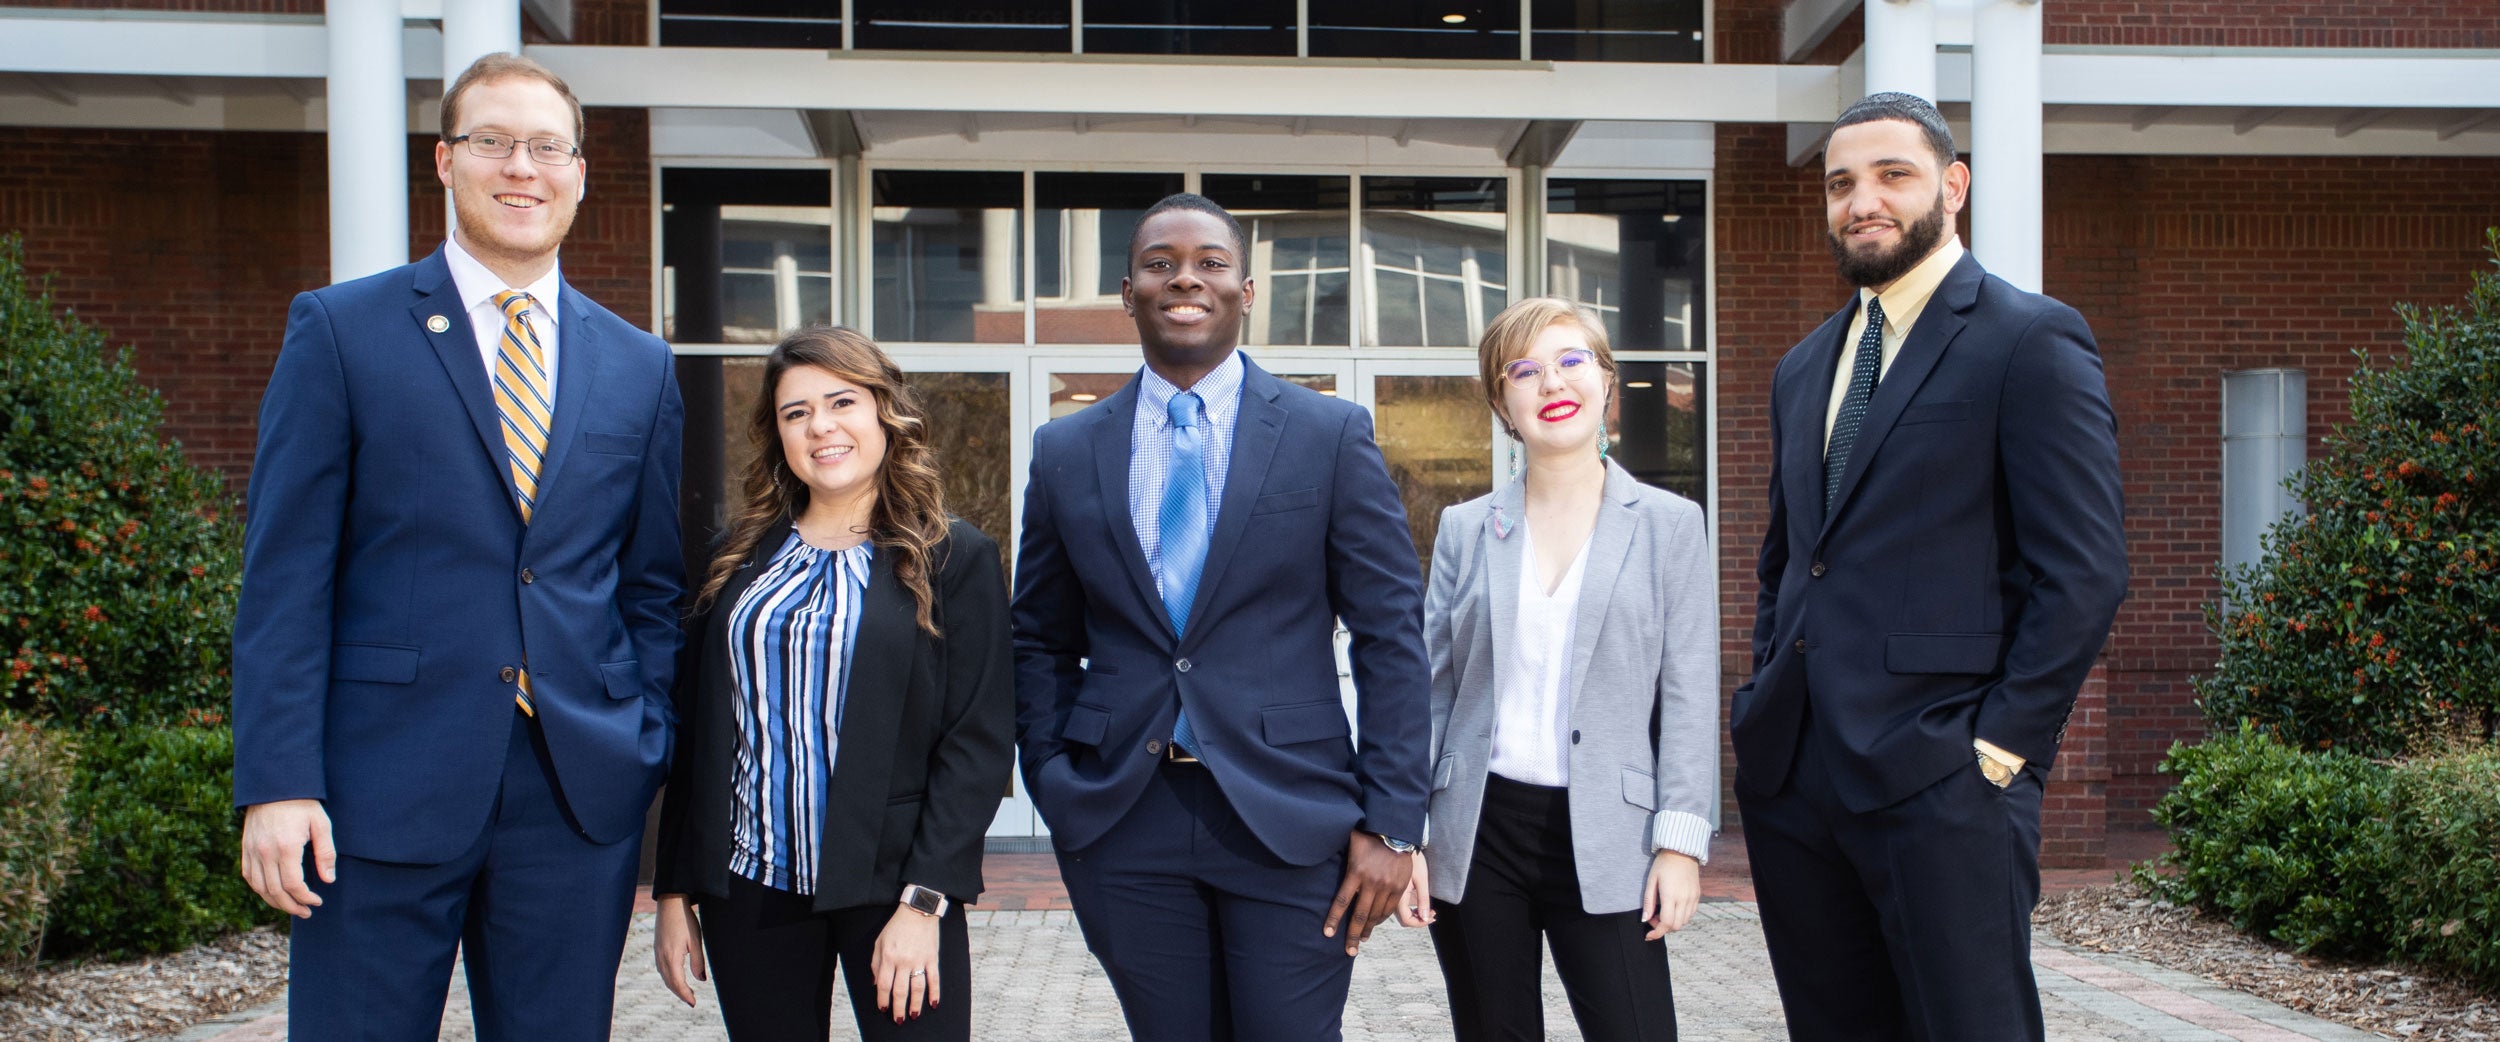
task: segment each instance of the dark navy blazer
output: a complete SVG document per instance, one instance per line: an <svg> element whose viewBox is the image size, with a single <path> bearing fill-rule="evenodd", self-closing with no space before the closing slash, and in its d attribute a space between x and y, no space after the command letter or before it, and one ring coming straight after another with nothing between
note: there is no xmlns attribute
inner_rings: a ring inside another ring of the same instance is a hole
<svg viewBox="0 0 2500 1042"><path fill-rule="evenodd" d="M1417 558L1399 492L1388 476L1364 409L1275 378L1246 359L1229 474L1186 636L1176 638L1135 534L1128 489L1137 381L1077 414L1048 423L1035 434L1013 603L1018 728L1024 777L1032 797L1062 849L1082 849L1101 837L1138 799L1185 703L1205 762L1239 816L1270 851L1293 865L1314 865L1343 852L1353 828L1420 840L1427 798L1429 699ZM1359 742L1342 707L1333 644L1334 618L1351 631Z"/></svg>
<svg viewBox="0 0 2500 1042"><path fill-rule="evenodd" d="M244 579L234 632L235 801L240 806L293 798L323 799L339 851L365 859L433 865L457 857L482 833L497 797L515 711L509 669L525 669L565 801L582 831L603 844L638 832L666 765L672 725L668 694L680 639L676 605L684 584L677 512L683 410L668 346L566 286L560 296L557 397L534 523L521 522L485 365L441 250L407 267L297 295L260 415L258 448L249 486Z"/></svg>
<svg viewBox="0 0 2500 1042"><path fill-rule="evenodd" d="M1987 275L1967 254L1949 271L1876 389L1830 515L1823 508L1824 418L1856 298L1783 358L1773 378L1771 424L1775 442L1768 527L1760 553L1752 678L1735 693L1731 714L1740 789L1774 795L1787 779L1807 712L1834 741L1833 766L1842 800L1857 813L1887 806L1973 763L1972 738L1985 738L2047 771L2062 739L2065 721L2125 595L2127 564L2114 422L2095 341L2075 310Z"/></svg>

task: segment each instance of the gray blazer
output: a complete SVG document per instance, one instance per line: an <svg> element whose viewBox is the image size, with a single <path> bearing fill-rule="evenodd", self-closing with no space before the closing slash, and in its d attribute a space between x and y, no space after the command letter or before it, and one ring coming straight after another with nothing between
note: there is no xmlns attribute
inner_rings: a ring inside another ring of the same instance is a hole
<svg viewBox="0 0 2500 1042"><path fill-rule="evenodd" d="M1586 912L1600 914L1638 910L1648 867L1658 843L1705 860L1720 804L1718 613L1704 516L1691 501L1641 484L1610 460L1577 608L1572 655L1568 784L1574 860ZM1426 637L1432 665L1433 774L1427 849L1433 896L1450 902L1462 900L1474 849L1496 715L1496 685L1514 640L1525 540L1511 538L1524 519L1524 486L1516 479L1500 490L1443 511L1433 556L1426 608Z"/></svg>

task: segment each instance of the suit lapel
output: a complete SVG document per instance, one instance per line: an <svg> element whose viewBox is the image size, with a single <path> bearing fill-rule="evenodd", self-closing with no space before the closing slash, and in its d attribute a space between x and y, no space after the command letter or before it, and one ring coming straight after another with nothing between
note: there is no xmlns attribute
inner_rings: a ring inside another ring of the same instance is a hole
<svg viewBox="0 0 2500 1042"><path fill-rule="evenodd" d="M1229 466L1222 504L1209 544L1188 618L1204 619L1256 501L1287 419L1286 410L1275 402L1285 385L1244 357L1239 410L1235 419Z"/></svg>
<svg viewBox="0 0 2500 1042"><path fill-rule="evenodd" d="M1149 614L1161 621L1165 633L1171 633L1168 613L1162 609L1162 600L1136 534L1136 524L1129 500L1130 463L1133 447L1136 404L1141 378L1135 377L1093 410L1092 427L1084 440L1092 447L1099 493L1112 542Z"/></svg>
<svg viewBox="0 0 2500 1042"><path fill-rule="evenodd" d="M853 654L848 661L849 677L843 693L841 734L844 738L836 759L836 788L844 787L847 779L864 771L869 778L887 777L894 751L890 737L896 734L914 655L894 651L913 647L917 608L894 572L894 554L881 548L873 556L862 602L854 649L883 649L887 654Z"/></svg>
<svg viewBox="0 0 2500 1042"><path fill-rule="evenodd" d="M1518 608L1527 539L1512 539L1524 523L1524 480L1515 478L1496 491L1487 516L1482 551L1486 556L1489 596L1490 675L1497 687L1508 666L1506 651L1516 633Z"/></svg>
<svg viewBox="0 0 2500 1042"><path fill-rule="evenodd" d="M410 310L411 319L433 348L473 425L483 448L506 489L506 503L518 518L517 491L512 481L498 415L481 352L472 327L440 247L418 265L413 284L419 298Z"/></svg>
<svg viewBox="0 0 2500 1042"><path fill-rule="evenodd" d="M543 460L539 483L545 504L560 501L552 493L571 445L575 442L591 392L599 374L603 353L599 348L599 337L582 295L567 283L560 292L562 319L558 326L558 378L549 444Z"/></svg>
<svg viewBox="0 0 2500 1042"><path fill-rule="evenodd" d="M1831 521L1848 502L1880 447L1912 398L1966 324L1963 314L1973 304L1982 274L1973 256L1966 253L1947 273L1872 396L1829 517L1824 520L1823 531L1828 533Z"/></svg>
<svg viewBox="0 0 2500 1042"><path fill-rule="evenodd" d="M1781 412L1788 417L1780 463L1784 500L1790 513L1812 521L1811 530L1819 531L1823 526L1823 460L1826 443L1825 423L1842 343L1855 313L1857 297L1853 296L1850 303L1830 318L1803 342L1801 361L1806 370L1790 382L1781 398Z"/></svg>
<svg viewBox="0 0 2500 1042"><path fill-rule="evenodd" d="M1615 590L1625 569L1619 565L1628 559L1628 548L1639 526L1639 515L1633 507L1639 496L1632 477L1611 460L1605 464L1606 478L1598 515L1587 546L1583 550L1582 585L1575 608L1570 680L1575 700L1589 672L1595 648Z"/></svg>

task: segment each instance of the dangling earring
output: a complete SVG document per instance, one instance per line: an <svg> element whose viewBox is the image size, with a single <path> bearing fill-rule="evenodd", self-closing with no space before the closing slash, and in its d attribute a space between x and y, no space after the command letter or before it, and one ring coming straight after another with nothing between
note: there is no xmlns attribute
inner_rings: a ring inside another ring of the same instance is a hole
<svg viewBox="0 0 2500 1042"><path fill-rule="evenodd" d="M1524 446L1520 444L1514 444L1513 450L1510 454L1509 476L1515 480L1520 474L1523 466Z"/></svg>
<svg viewBox="0 0 2500 1042"><path fill-rule="evenodd" d="M1601 461L1607 458L1610 450L1610 443L1608 431L1605 421L1601 418L1597 434L1598 456Z"/></svg>

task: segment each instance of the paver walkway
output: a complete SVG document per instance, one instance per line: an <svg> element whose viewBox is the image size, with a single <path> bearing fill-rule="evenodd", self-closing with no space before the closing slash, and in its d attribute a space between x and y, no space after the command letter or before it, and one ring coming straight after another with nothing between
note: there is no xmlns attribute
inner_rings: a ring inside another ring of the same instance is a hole
<svg viewBox="0 0 2500 1042"><path fill-rule="evenodd" d="M1085 947L1046 855L992 855L990 907L972 911L975 1037L986 1042L1087 1042L1125 1038L1113 991ZM2130 958L2082 951L2044 940L2033 951L2051 1040L2058 1042L2363 1042L2377 1037L2295 1012ZM1668 940L1682 1038L1690 1042L1748 1042L1786 1038L1749 886L1745 886L1740 844L1730 843L1704 880L1709 899L1691 926ZM1440 1042L1451 1037L1440 976L1425 932L1389 928L1376 935L1357 962L1344 1031L1348 1042ZM616 1042L712 1042L725 1039L707 986L699 1009L688 1009L662 988L652 967L653 918L646 910L635 919L618 978ZM286 1037L280 1003L186 1033L183 1042L268 1042ZM1549 964L1546 987L1550 1039L1580 1039ZM456 975L441 1040L472 1040L465 987ZM2051 873L2052 890L2107 880L2107 869ZM847 999L837 988L834 1038L854 1038Z"/></svg>

